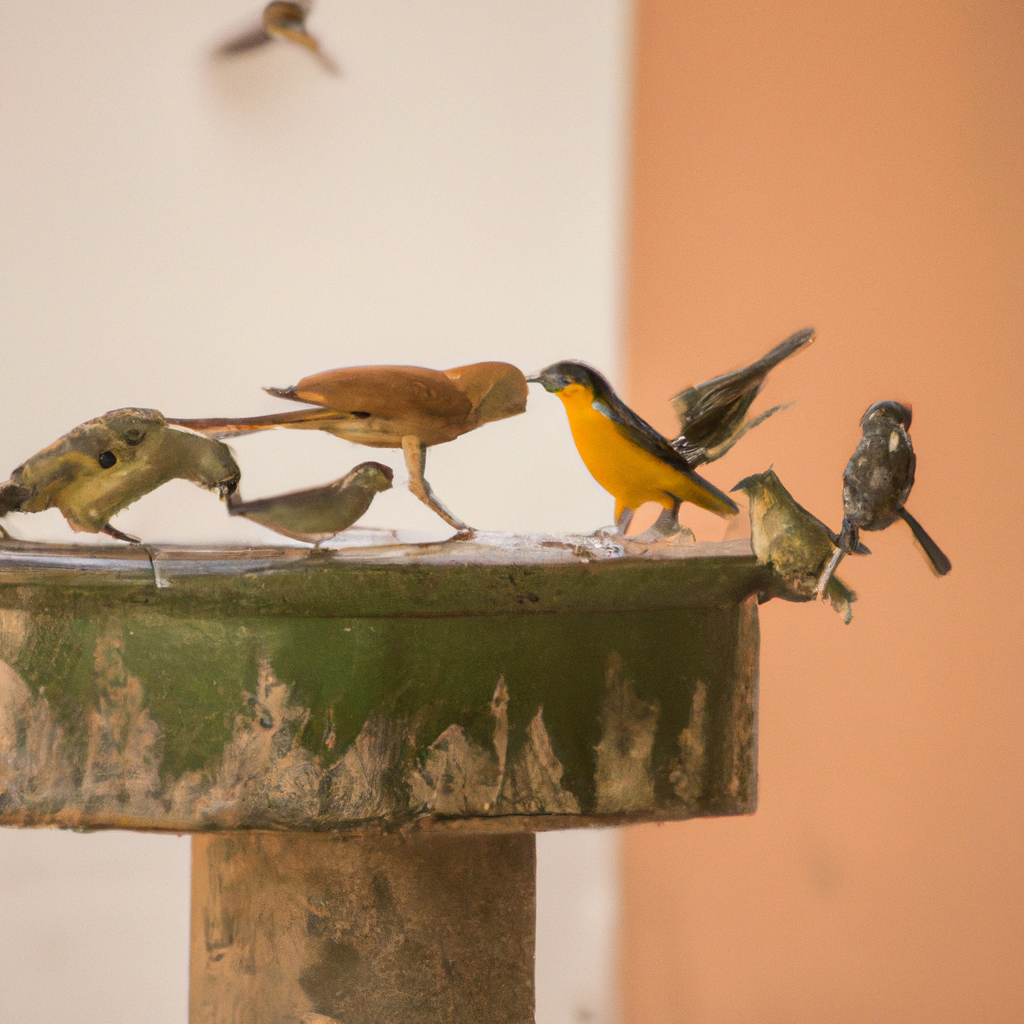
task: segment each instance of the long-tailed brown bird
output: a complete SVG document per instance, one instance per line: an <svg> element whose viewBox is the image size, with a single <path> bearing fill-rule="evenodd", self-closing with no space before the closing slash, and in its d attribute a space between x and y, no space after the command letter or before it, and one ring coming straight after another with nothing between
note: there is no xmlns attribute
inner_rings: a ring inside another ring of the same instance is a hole
<svg viewBox="0 0 1024 1024"><path fill-rule="evenodd" d="M525 377L516 367L504 362L483 362L441 371L411 366L366 366L335 369L309 376L290 388L266 388L269 394L314 405L310 408L247 418L175 419L167 421L215 437L273 428L318 429L359 444L373 447L402 449L409 474L409 490L457 531L459 536L469 536L473 531L437 500L424 476L426 448L449 441L484 424L525 412L528 390Z"/></svg>
<svg viewBox="0 0 1024 1024"><path fill-rule="evenodd" d="M907 523L936 575L943 576L952 569L949 559L904 506L914 484L916 460L909 434L912 417L911 408L894 401L883 401L870 406L861 419L862 437L844 472L844 518L837 549L821 577L817 593L823 594L836 567L846 554L856 549L860 530L875 531L885 529L900 518Z"/></svg>
<svg viewBox="0 0 1024 1024"><path fill-rule="evenodd" d="M216 440L170 427L160 412L148 409L127 408L113 411L80 425L17 467L7 483L0 485L0 517L12 512L40 512L52 507L59 508L74 531L104 533L120 540L139 542L110 525L109 519L139 498L172 479L181 478L211 490L218 490L223 500L235 490L241 474L228 446Z"/></svg>
<svg viewBox="0 0 1024 1024"><path fill-rule="evenodd" d="M815 597L820 576L831 555L837 550L838 536L794 499L772 470L742 479L732 490L744 492L748 496L752 549L759 562L773 567L777 586L761 597L763 601L773 596L792 601L812 601ZM836 611L842 613L847 624L852 618L851 605L857 595L836 577L829 581L826 593ZM860 544L859 553L869 552Z"/></svg>
<svg viewBox="0 0 1024 1024"><path fill-rule="evenodd" d="M317 546L353 525L365 514L377 493L392 488L393 471L388 467L378 462L363 462L345 476L326 485L245 502L237 492L228 499L229 514L250 519L283 535L313 544Z"/></svg>
<svg viewBox="0 0 1024 1024"><path fill-rule="evenodd" d="M762 387L769 372L782 361L811 343L816 335L813 329L804 329L792 335L760 359L744 368L727 373L681 391L669 401L680 421L680 433L671 443L693 467L721 458L747 432L787 405L778 405L744 423L744 417Z"/></svg>
<svg viewBox="0 0 1024 1024"><path fill-rule="evenodd" d="M272 0L264 9L260 23L249 30L221 45L216 53L221 56L231 56L249 51L277 39L298 44L313 53L328 71L337 75L339 69L335 63L323 50L319 42L306 28L306 19L312 6L310 0Z"/></svg>

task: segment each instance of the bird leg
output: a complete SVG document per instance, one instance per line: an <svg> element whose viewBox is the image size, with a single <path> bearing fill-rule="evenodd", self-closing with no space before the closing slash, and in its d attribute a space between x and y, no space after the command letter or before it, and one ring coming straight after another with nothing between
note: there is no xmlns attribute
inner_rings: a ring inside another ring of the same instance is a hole
<svg viewBox="0 0 1024 1024"><path fill-rule="evenodd" d="M624 507L616 519L616 526L620 534L624 536L629 526L634 514L632 508Z"/></svg>
<svg viewBox="0 0 1024 1024"><path fill-rule="evenodd" d="M408 487L412 493L457 531L455 539L464 539L474 535L474 530L456 517L441 503L437 500L424 476L425 463L427 450L416 435L407 435L402 438L402 448L409 477Z"/></svg>
<svg viewBox="0 0 1024 1024"><path fill-rule="evenodd" d="M681 503L677 499L671 508L664 508L655 522L650 528L649 532L655 535L664 536L670 536L680 531L680 527L678 521L678 514Z"/></svg>
<svg viewBox="0 0 1024 1024"><path fill-rule="evenodd" d="M113 538L133 544L142 544L140 539L122 532L108 523L101 532Z"/></svg>
<svg viewBox="0 0 1024 1024"><path fill-rule="evenodd" d="M842 547L837 547L830 561L826 567L819 580L815 592L815 597L819 599L824 599L826 589L839 563L846 553Z"/></svg>

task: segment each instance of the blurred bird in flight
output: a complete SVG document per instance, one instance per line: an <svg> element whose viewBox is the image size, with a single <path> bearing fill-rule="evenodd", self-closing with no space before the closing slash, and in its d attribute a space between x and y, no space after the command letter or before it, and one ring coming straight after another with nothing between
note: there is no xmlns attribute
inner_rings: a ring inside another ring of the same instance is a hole
<svg viewBox="0 0 1024 1024"><path fill-rule="evenodd" d="M470 536L473 531L437 500L424 476L427 447L450 441L484 424L525 412L528 389L525 377L516 367L504 362L482 362L442 371L410 366L367 366L342 368L313 374L290 388L266 388L270 395L307 403L314 407L245 418L174 419L167 421L215 437L274 428L317 429L365 446L403 449L411 492L456 530L459 537Z"/></svg>
<svg viewBox="0 0 1024 1024"><path fill-rule="evenodd" d="M862 436L844 471L844 518L837 549L821 576L818 588L819 595L825 593L835 568L846 554L856 550L860 530L875 531L885 529L900 518L907 523L936 575L943 576L951 570L950 560L904 506L914 484L916 460L909 434L913 414L909 407L894 401L883 401L870 406L861 418Z"/></svg>
<svg viewBox="0 0 1024 1024"><path fill-rule="evenodd" d="M218 491L224 500L235 490L241 474L229 448L219 441L170 427L160 412L148 409L127 408L116 410L82 424L16 468L7 483L0 485L0 517L11 512L40 512L52 507L59 508L74 531L104 533L119 540L139 542L109 524L110 518L146 494L174 478L186 479L201 487Z"/></svg>
<svg viewBox="0 0 1024 1024"><path fill-rule="evenodd" d="M319 42L306 28L306 20L312 5L310 0L272 0L264 9L261 22L249 30L221 45L216 51L219 56L232 56L258 48L276 39L297 44L312 52L324 67L333 74L339 73L338 66L323 50Z"/></svg>
<svg viewBox="0 0 1024 1024"><path fill-rule="evenodd" d="M621 401L602 374L586 364L575 361L563 361L551 365L529 380L538 383L562 400L578 452L595 480L615 498L614 516L619 531L624 534L635 510L648 501L658 503L664 508L654 529L666 534L676 528L681 502L688 501L719 515L734 515L738 508L730 498L691 470L690 463L658 432Z"/></svg>
<svg viewBox="0 0 1024 1024"><path fill-rule="evenodd" d="M744 423L744 417L762 387L769 372L782 361L811 343L816 335L813 329L805 329L794 334L757 361L744 368L724 374L679 392L670 401L680 422L680 434L670 443L694 467L721 458L747 432L787 405L777 405Z"/></svg>
<svg viewBox="0 0 1024 1024"><path fill-rule="evenodd" d="M378 462L364 462L354 468L345 476L326 485L256 500L244 502L237 492L227 500L230 515L245 517L281 534L317 546L353 525L366 513L376 493L392 488L393 471L388 467Z"/></svg>

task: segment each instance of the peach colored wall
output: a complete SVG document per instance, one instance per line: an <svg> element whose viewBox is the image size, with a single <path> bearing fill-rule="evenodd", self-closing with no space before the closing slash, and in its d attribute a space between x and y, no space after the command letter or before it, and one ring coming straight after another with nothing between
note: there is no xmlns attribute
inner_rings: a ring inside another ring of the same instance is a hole
<svg viewBox="0 0 1024 1024"><path fill-rule="evenodd" d="M761 401L800 401L755 432L706 475L725 487L771 463L799 500L836 527L841 517L841 472L859 436L858 417L872 401L891 397L913 402L919 478L908 506L950 555L955 569L944 581L933 578L903 525L868 538L873 557L849 560L840 573L861 595L849 627L824 606L772 603L762 609L760 807L755 817L631 829L625 837L623 989L627 1024L694 1022L1015 1022L1024 1019L1024 708L1020 525L1024 323L1024 7L1005 1L704 3L638 0L631 254L627 315L629 396L641 413L666 432L674 425L666 400L675 389L746 362L798 327L815 325L819 342L777 371Z"/></svg>

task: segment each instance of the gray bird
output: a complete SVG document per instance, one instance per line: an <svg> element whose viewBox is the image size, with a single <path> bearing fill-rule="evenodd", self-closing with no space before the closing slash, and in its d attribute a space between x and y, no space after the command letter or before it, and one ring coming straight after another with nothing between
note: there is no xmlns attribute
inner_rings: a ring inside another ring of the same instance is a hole
<svg viewBox="0 0 1024 1024"><path fill-rule="evenodd" d="M236 494L228 502L229 513L234 516L243 516L279 533L317 546L351 526L366 513L376 493L392 488L393 471L381 463L369 461L359 464L344 477L322 486L246 502Z"/></svg>
<svg viewBox="0 0 1024 1024"><path fill-rule="evenodd" d="M680 434L670 443L693 467L716 460L728 452L745 433L788 405L777 405L745 423L743 418L763 386L768 373L781 362L812 342L815 336L814 329L804 329L792 335L760 359L746 367L721 375L682 391L669 400L680 421Z"/></svg>
<svg viewBox="0 0 1024 1024"><path fill-rule="evenodd" d="M113 411L82 424L17 467L6 484L0 484L0 517L12 512L40 512L52 507L59 508L74 531L106 534L120 540L139 542L109 524L109 518L151 491L174 478L182 478L207 489L218 490L222 499L234 492L241 474L228 446L211 438L169 426L161 413L150 409L126 408Z"/></svg>
<svg viewBox="0 0 1024 1024"><path fill-rule="evenodd" d="M812 514L794 500L773 469L742 479L732 490L745 492L748 498L752 548L759 563L772 566L777 585L769 592L761 595L761 601L774 597L800 602L814 600L822 570L837 547L838 536ZM835 576L828 583L825 593L836 611L842 613L847 624L852 618L851 605L857 595ZM861 544L858 552L869 553Z"/></svg>
<svg viewBox="0 0 1024 1024"><path fill-rule="evenodd" d="M907 523L936 575L943 576L952 569L949 559L904 506L914 484L916 460L909 433L912 417L911 408L894 401L883 401L870 406L861 419L862 436L844 471L844 519L836 550L821 577L817 590L819 595L824 593L835 568L846 554L856 550L860 530L875 531L885 529L900 518Z"/></svg>

